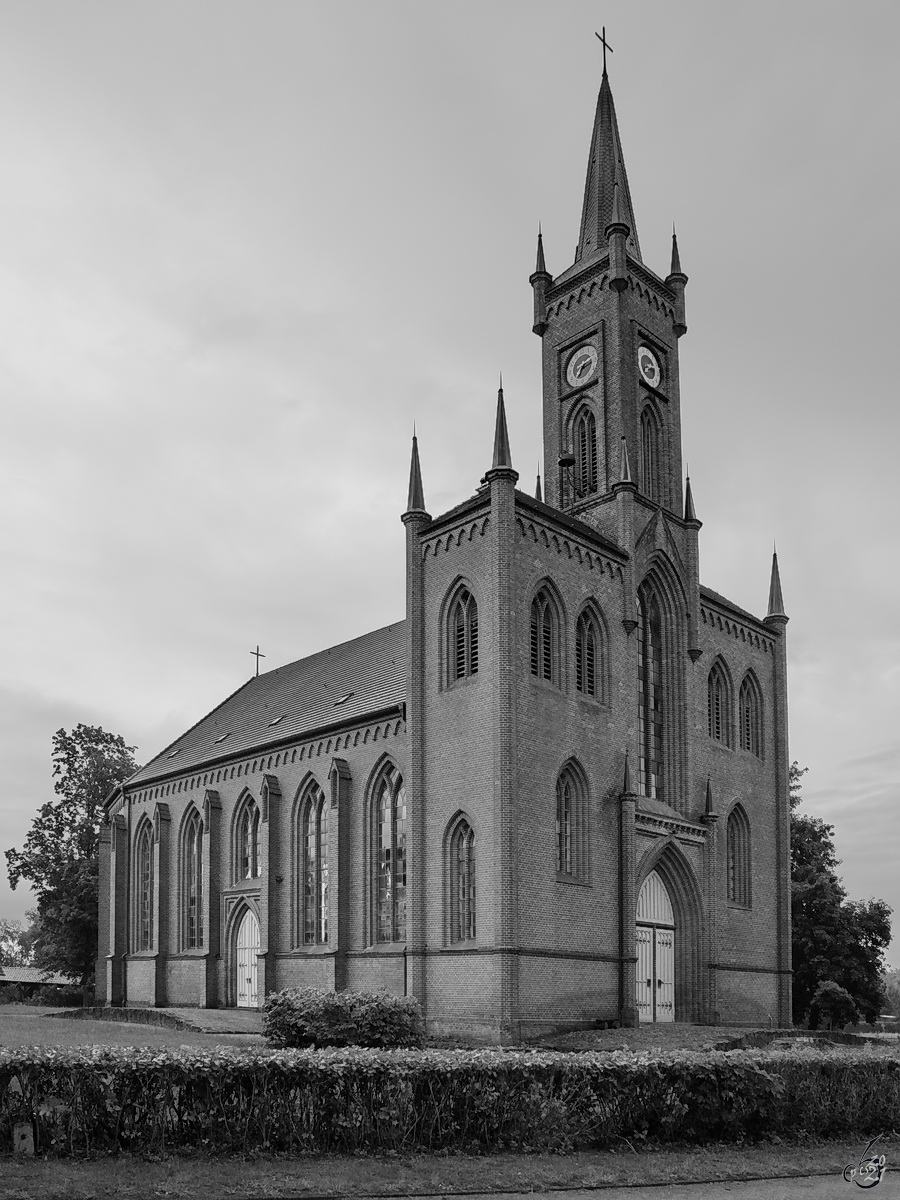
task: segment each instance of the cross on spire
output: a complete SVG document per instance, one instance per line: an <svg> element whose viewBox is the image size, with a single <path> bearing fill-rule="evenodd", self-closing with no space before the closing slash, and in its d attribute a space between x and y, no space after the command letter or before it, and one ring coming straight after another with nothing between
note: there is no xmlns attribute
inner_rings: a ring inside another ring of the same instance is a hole
<svg viewBox="0 0 900 1200"><path fill-rule="evenodd" d="M611 54L613 49L606 40L605 35L605 26L602 26L602 34L600 34L595 32L595 36L601 41L603 48L603 75L605 76L607 73L606 54L608 49Z"/></svg>
<svg viewBox="0 0 900 1200"><path fill-rule="evenodd" d="M259 659L266 656L265 653L261 652L258 643L255 651L250 651L251 655L255 656L256 660L256 675L258 678L259 672Z"/></svg>

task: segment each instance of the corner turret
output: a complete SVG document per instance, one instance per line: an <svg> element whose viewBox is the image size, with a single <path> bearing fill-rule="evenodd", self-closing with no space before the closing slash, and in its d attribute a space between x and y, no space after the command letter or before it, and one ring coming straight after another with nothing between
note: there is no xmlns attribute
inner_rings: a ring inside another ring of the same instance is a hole
<svg viewBox="0 0 900 1200"><path fill-rule="evenodd" d="M672 255L670 272L665 281L675 294L675 313L673 321L673 327L676 337L680 338L687 330L684 294L688 278L681 268L676 232L673 224L672 245Z"/></svg>
<svg viewBox="0 0 900 1200"><path fill-rule="evenodd" d="M552 281L552 277L546 269L542 239L542 233L539 225L535 272L529 277L529 282L533 288L534 294L534 317L533 332L541 337L547 329L546 310L546 292Z"/></svg>

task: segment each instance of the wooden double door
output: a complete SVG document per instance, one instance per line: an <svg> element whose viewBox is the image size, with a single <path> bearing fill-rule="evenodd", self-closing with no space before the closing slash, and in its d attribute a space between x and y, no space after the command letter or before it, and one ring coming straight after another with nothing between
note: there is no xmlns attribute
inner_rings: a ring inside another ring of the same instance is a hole
<svg viewBox="0 0 900 1200"><path fill-rule="evenodd" d="M641 1022L673 1022L675 1018L675 941L676 933L673 909L663 881L656 872L650 872L639 893L636 916L636 948L637 958L635 984L638 1015Z"/></svg>
<svg viewBox="0 0 900 1200"><path fill-rule="evenodd" d="M237 1007L258 1008L258 957L260 941L260 932L258 919L251 909L246 909L237 930L235 943L236 997Z"/></svg>

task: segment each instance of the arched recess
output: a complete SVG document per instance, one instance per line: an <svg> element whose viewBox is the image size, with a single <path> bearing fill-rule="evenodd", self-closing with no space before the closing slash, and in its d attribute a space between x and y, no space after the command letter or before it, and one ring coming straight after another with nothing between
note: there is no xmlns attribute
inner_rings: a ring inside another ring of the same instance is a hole
<svg viewBox="0 0 900 1200"><path fill-rule="evenodd" d="M259 847L261 813L258 802L249 790L245 789L239 798L233 813L231 833L231 876L234 883L257 878L260 874L260 864Z"/></svg>
<svg viewBox="0 0 900 1200"><path fill-rule="evenodd" d="M459 809L447 824L443 841L445 916L445 940L449 944L474 941L477 937L477 899L478 895L477 876L477 842L474 822L467 812Z"/></svg>
<svg viewBox="0 0 900 1200"><path fill-rule="evenodd" d="M734 744L733 731L733 688L731 674L723 657L719 654L712 663L707 679L707 728L709 737L727 748L732 748Z"/></svg>
<svg viewBox="0 0 900 1200"><path fill-rule="evenodd" d="M577 615L575 623L575 660L574 675L576 692L605 704L609 702L610 689L609 678L609 641L607 624L598 603L593 598L584 604Z"/></svg>
<svg viewBox="0 0 900 1200"><path fill-rule="evenodd" d="M655 870L664 884L672 905L675 923L675 1020L681 1022L699 1022L704 1019L706 1004L702 964L706 960L705 933L702 893L693 870L676 839L670 836L647 850L638 863L635 892L637 898L645 879Z"/></svg>
<svg viewBox="0 0 900 1200"><path fill-rule="evenodd" d="M407 922L407 858L409 837L407 788L402 773L392 756L384 754L370 774L366 792L368 880L368 940L370 944L406 942Z"/></svg>
<svg viewBox="0 0 900 1200"><path fill-rule="evenodd" d="M477 676L481 651L481 630L479 620L480 598L476 589L468 578L458 575L445 595L439 611L440 629L441 678L443 686L449 686L462 680Z"/></svg>
<svg viewBox="0 0 900 1200"><path fill-rule="evenodd" d="M647 719L646 707L656 704L655 719L659 744L656 797L677 808L686 804L683 771L687 732L687 719L685 710L687 649L687 604L683 585L670 559L660 550L652 558L638 590L638 630L639 652L638 705L639 725ZM652 672L648 667L647 647L641 643L646 634L642 621L651 600L655 602L658 613L658 657ZM639 753L647 757L651 732L643 724L639 731L640 736ZM643 795L653 796L653 790L642 775L639 762L639 786ZM659 691L654 698L649 693L648 680Z"/></svg>
<svg viewBox="0 0 900 1200"><path fill-rule="evenodd" d="M134 952L148 952L154 949L153 931L154 927L153 897L154 893L154 836L153 825L145 813L138 823L133 844L132 873L133 899L131 944Z"/></svg>
<svg viewBox="0 0 900 1200"><path fill-rule="evenodd" d="M528 619L529 637L529 662L531 675L564 689L566 685L566 614L559 591L549 577L545 577L536 584L531 594Z"/></svg>
<svg viewBox="0 0 900 1200"><path fill-rule="evenodd" d="M653 402L648 400L641 411L640 420L640 480L642 493L653 502L660 504L665 502L663 491L663 473L665 449L663 442L663 424L659 413Z"/></svg>
<svg viewBox="0 0 900 1200"><path fill-rule="evenodd" d="M257 932L259 928L260 914L258 905L254 897L244 896L232 907L227 917L225 927L225 952L226 1006L235 1007L239 1005L239 991L245 990L239 987L238 972L246 966L245 962L239 961L238 942L245 916L249 913L256 922ZM263 973L259 970L257 962L256 990L258 998L262 988Z"/></svg>
<svg viewBox="0 0 900 1200"><path fill-rule="evenodd" d="M748 816L742 804L738 800L732 807L726 820L726 893L729 904L745 908L751 907L752 901L751 883L752 879L752 864L751 829Z"/></svg>
<svg viewBox="0 0 900 1200"><path fill-rule="evenodd" d="M557 776L555 791L555 847L556 869L559 874L585 882L590 881L590 791L586 774L580 762L574 757L570 757L562 766Z"/></svg>
<svg viewBox="0 0 900 1200"><path fill-rule="evenodd" d="M764 758L764 715L762 691L755 673L750 668L745 674L740 687L738 699L738 723L740 748L760 758Z"/></svg>
<svg viewBox="0 0 900 1200"><path fill-rule="evenodd" d="M178 839L178 912L179 940L183 950L203 949L203 911L202 904L204 864L203 859L203 834L204 826L202 814L195 803L190 803L183 816Z"/></svg>

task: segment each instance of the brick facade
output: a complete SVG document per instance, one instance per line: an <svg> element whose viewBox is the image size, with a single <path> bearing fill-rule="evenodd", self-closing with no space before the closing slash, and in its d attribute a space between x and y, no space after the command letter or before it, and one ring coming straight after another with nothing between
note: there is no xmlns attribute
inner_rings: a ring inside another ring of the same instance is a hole
<svg viewBox="0 0 900 1200"><path fill-rule="evenodd" d="M577 261L554 280L538 247L534 329L542 339L546 503L517 491L500 396L493 466L472 498L435 519L426 512L415 445L405 525L407 552L406 622L325 653L325 701L303 718L272 698L286 678L312 678L313 658L262 676L165 751L111 798L101 849L101 936L97 991L107 1004L228 1005L238 1003L237 931L248 910L258 921L257 993L298 985L408 992L420 998L431 1030L511 1042L553 1028L638 1019L635 922L640 887L653 871L662 883L674 922L672 981L675 1019L707 1023L790 1021L790 964L785 632L779 585L766 619L756 618L699 584L699 522L682 484L678 340L687 329L678 247L665 280L641 262L609 86L603 76ZM194 810L202 823L201 944L187 944L184 832ZM139 908L148 884L136 876L135 840L145 820L153 829L151 945L139 950ZM327 831L313 852L301 823L312 786L326 797ZM460 669L460 596L477 615L477 668ZM240 813L257 805L260 829L252 856L241 850ZM397 809L378 808L386 777L401 791ZM327 865L327 897L311 872L315 854ZM465 863L454 829L471 830ZM403 936L384 937L385 912ZM709 681L714 664L720 684L713 701ZM354 681L366 668L369 692ZM531 603L543 604L539 630Z"/></svg>

